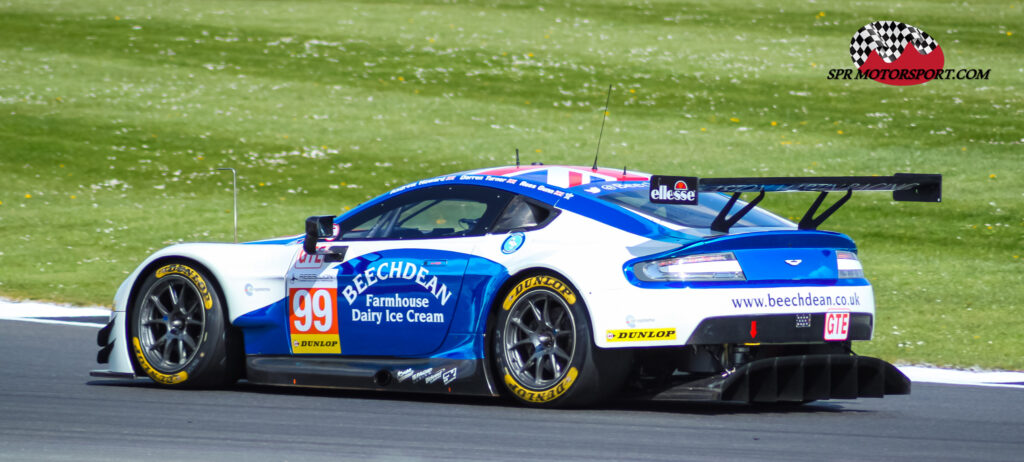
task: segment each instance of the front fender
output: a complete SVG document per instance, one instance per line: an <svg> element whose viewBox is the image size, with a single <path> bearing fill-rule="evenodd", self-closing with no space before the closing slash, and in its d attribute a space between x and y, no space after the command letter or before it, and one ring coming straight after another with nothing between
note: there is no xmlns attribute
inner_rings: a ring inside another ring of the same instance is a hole
<svg viewBox="0 0 1024 462"><path fill-rule="evenodd" d="M274 303L286 297L285 278L288 269L302 247L296 244L268 245L229 244L225 243L188 243L175 245L159 250L142 262L120 287L115 297L115 311L126 312L138 287L149 273L165 262L176 260L190 260L207 269L221 291L227 306L229 320L233 321L242 315Z"/></svg>

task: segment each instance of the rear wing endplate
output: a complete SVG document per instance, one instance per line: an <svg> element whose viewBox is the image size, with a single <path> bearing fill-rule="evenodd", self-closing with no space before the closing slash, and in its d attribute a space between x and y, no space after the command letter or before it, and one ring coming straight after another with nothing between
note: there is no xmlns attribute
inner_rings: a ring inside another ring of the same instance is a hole
<svg viewBox="0 0 1024 462"><path fill-rule="evenodd" d="M799 222L799 229L815 229L844 204L848 201L854 191L893 191L893 201L941 202L941 174L896 173L892 176L805 177L721 178L704 178L654 175L650 178L650 202L689 205L696 205L698 194L708 192L732 193L731 197L710 226L713 231L728 233L729 229L762 200L767 192L808 191L820 193ZM760 193L744 207L731 216L727 216L741 195L746 192ZM829 192L843 192L847 193L820 214L814 216Z"/></svg>

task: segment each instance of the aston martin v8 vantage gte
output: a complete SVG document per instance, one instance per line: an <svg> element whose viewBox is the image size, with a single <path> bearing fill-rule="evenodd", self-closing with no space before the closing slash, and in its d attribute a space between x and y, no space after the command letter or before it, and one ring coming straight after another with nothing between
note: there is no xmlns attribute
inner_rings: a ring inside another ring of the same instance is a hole
<svg viewBox="0 0 1024 462"><path fill-rule="evenodd" d="M857 190L888 190L896 200L940 201L941 176L905 173L887 177L705 178L656 176L635 172L583 167L518 165L441 176L398 187L340 216L310 216L304 235L239 244L213 243L179 244L160 250L141 263L118 290L110 323L98 333L98 362L109 366L95 377L147 377L165 386L216 387L242 379L259 384L511 396L526 404L546 406L586 405L614 395L658 399L794 402L910 393L910 381L888 362L852 353L851 342L871 339L875 313L873 293L849 236L815 229ZM819 195L798 225L756 206L766 192L811 191ZM846 193L825 211L817 212L829 192ZM741 193L758 193L750 202L739 201Z"/></svg>

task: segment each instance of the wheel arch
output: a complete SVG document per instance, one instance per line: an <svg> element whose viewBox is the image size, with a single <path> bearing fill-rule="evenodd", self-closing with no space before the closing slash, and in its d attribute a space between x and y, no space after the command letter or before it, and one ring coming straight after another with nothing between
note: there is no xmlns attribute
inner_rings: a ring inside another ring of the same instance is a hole
<svg viewBox="0 0 1024 462"><path fill-rule="evenodd" d="M180 255L167 255L155 259L147 264L141 269L133 282L127 298L123 336L127 342L131 342L131 332L132 316L134 316L135 304L139 292L149 274L164 265L172 263L180 263L193 266L207 274L220 303L224 308L222 312L225 328L238 330L230 321L228 303L222 286L215 272L198 260ZM130 362L135 374L145 376L145 374L134 355L128 354ZM236 340L241 346L244 352L244 339L240 332L236 332ZM244 360L242 366L244 371Z"/></svg>
<svg viewBox="0 0 1024 462"><path fill-rule="evenodd" d="M484 330L481 335L483 345L484 361L487 372L486 376L490 390L498 390L503 389L498 381L495 358L491 350L492 333L498 318L497 314L502 308L503 302L510 290L521 281L532 276L545 275L559 278L569 284L572 289L582 298L580 291L570 278L560 271L547 267L527 267L509 275L497 290L486 313L486 320L482 324ZM591 333L591 343L596 347L593 338L593 328L589 308L584 298L585 311L584 310Z"/></svg>
<svg viewBox="0 0 1024 462"><path fill-rule="evenodd" d="M193 265L211 276L211 281L215 288L223 306L227 307L227 301L224 296L224 292L219 280L215 272L211 271L209 267L196 259L181 255L167 255L155 259L142 268L133 282L127 300L127 309L133 307L139 291L147 275L154 271L159 267L173 262Z"/></svg>
<svg viewBox="0 0 1024 462"><path fill-rule="evenodd" d="M526 278L539 275L547 275L560 278L569 284L576 294L584 299L584 305L588 307L586 313L590 322L589 306L586 302L586 297L582 297L582 294L575 283L568 277L564 273L549 267L527 267L513 273L508 276L495 292L495 296L491 301L486 314L486 319L483 335L486 337L494 323L495 315L501 308L504 299L512 288L519 282Z"/></svg>

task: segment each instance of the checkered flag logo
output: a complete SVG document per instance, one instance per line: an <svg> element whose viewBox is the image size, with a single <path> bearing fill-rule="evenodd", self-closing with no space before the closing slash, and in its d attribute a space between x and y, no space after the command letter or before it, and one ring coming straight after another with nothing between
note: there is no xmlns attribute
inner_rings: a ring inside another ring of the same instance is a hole
<svg viewBox="0 0 1024 462"><path fill-rule="evenodd" d="M938 43L926 33L916 27L895 21L877 21L864 26L857 31L851 40L850 50L851 58L858 68L864 65L872 50L876 51L883 61L890 64L898 60L909 44L913 45L921 55L927 55L938 48Z"/></svg>

